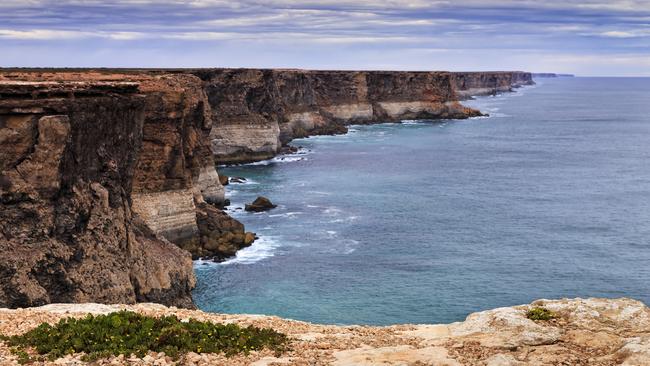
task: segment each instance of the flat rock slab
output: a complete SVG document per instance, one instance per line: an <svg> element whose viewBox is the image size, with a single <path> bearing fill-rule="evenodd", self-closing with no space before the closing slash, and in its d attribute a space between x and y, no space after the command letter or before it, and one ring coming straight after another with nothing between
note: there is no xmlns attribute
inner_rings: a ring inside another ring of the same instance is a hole
<svg viewBox="0 0 650 366"><path fill-rule="evenodd" d="M182 319L194 318L200 320L271 328L289 335L292 340L291 350L279 356L267 350L229 358L218 354L189 354L176 362L162 354L151 353L142 359L129 356L120 356L98 361L97 365L369 365L471 365L500 366L547 365L650 365L650 309L641 302L629 299L591 299L538 300L532 304L494 309L469 315L465 321L444 325L397 325L385 327L320 325L268 316L254 315L229 315L182 309L154 304L118 305L86 304L55 304L26 309L0 309L0 333L7 335L23 333L43 322L53 323L66 316L82 317L88 314L104 314L124 309L154 316L175 315ZM535 306L542 306L555 312L559 317L549 321L531 321L526 316L526 311ZM0 365L18 365L17 359L4 344L0 344ZM79 355L70 355L46 365L82 365Z"/></svg>

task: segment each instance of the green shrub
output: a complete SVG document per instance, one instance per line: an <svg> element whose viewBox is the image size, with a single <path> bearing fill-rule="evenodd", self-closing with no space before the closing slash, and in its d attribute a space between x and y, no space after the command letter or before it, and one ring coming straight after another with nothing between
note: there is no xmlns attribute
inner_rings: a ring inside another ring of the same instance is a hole
<svg viewBox="0 0 650 366"><path fill-rule="evenodd" d="M24 334L10 337L0 336L8 345L14 347L14 352L25 362L30 360L25 351L30 348L52 360L59 358L67 354L84 353L83 360L89 361L121 354L128 356L134 354L139 357L144 357L149 351L162 352L175 359L188 352L203 353L223 353L227 356L268 348L279 354L287 349L288 337L271 329L252 327L241 327L234 324L216 324L209 322L203 322L192 319L186 322L181 321L175 316L168 316L157 318L126 311L121 311L104 315L89 315L82 319L66 318L53 325L43 323L36 328Z"/></svg>
<svg viewBox="0 0 650 366"><path fill-rule="evenodd" d="M558 317L557 316L554 312L543 307L535 307L527 311L526 315L528 319L534 320L538 320L547 321Z"/></svg>

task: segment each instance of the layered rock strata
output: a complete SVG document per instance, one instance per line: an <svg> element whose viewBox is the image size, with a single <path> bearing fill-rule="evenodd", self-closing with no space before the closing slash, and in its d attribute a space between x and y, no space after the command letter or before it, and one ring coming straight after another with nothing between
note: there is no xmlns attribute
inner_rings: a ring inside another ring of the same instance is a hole
<svg viewBox="0 0 650 366"><path fill-rule="evenodd" d="M270 158L278 154L282 146L294 138L312 135L346 133L348 124L362 124L384 122L394 122L406 119L430 119L465 118L481 115L478 111L464 107L457 102L453 74L444 72L323 71L297 70L218 69L188 71L200 77L204 82L213 117L214 125L211 133L212 147L217 163L223 164L248 162Z"/></svg>
<svg viewBox="0 0 650 366"><path fill-rule="evenodd" d="M472 96L485 95L492 95L500 93L513 91L514 88L518 88L527 85L534 85L532 74L527 72L455 72L453 75L453 86L456 92L457 97L461 100L471 98Z"/></svg>
<svg viewBox="0 0 650 366"><path fill-rule="evenodd" d="M189 249L196 258L201 255L228 256L247 243L243 226L212 205L223 203L223 188L219 182L208 138L211 127L209 107L199 79L190 75L126 75L87 73L0 74L0 306L33 306L53 302L79 302L128 303L147 301L192 307L191 292L195 282L190 254L177 246ZM226 252L216 249L205 249L216 240Z"/></svg>
<svg viewBox="0 0 650 366"><path fill-rule="evenodd" d="M267 350L229 358L219 354L187 354L177 364L188 365L432 365L462 366L587 365L608 366L612 365L644 366L650 364L650 309L640 302L628 299L592 299L539 300L530 305L501 308L471 314L462 322L432 325L397 325L385 327L319 325L266 316L213 314L197 311L173 309L153 304L140 304L133 306L116 305L112 306L92 304L64 305L59 304L23 310L0 310L0 333L6 335L21 334L43 322L54 323L66 316L82 317L89 313L98 314L125 309L154 316L175 315L182 319L194 319L247 326L268 327L287 334L292 341L288 351L278 356ZM150 353L142 359L126 356L97 361L96 364L165 365L173 362L163 354ZM542 306L556 314L557 318L546 321L534 321L527 318L526 311L537 306ZM0 358L6 365L18 365L17 357L5 346L0 343ZM81 355L76 354L47 364L80 364Z"/></svg>

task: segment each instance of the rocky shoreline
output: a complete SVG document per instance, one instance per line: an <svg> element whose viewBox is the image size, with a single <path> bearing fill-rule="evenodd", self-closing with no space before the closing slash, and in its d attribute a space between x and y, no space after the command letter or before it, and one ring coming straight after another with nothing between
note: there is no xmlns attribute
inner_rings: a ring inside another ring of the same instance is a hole
<svg viewBox="0 0 650 366"><path fill-rule="evenodd" d="M95 365L236 365L445 365L452 366L595 365L599 366L620 365L650 365L650 309L642 303L631 299L589 299L538 300L529 305L500 308L471 314L462 322L432 325L396 325L385 327L320 325L260 315L228 315L166 307L158 304L116 305L82 304L54 304L36 308L9 310L0 308L0 335L22 334L43 322L53 323L64 317L82 317L89 313L102 314L124 309L153 316L174 315L180 318L271 328L288 335L291 339L290 350L280 355L266 350L228 358L219 354L188 354L175 363L163 354L151 353L142 359L130 356L113 357L96 361ZM552 312L556 318L548 320L530 320L527 315L528 310L541 307ZM18 365L17 359L4 344L0 342L0 359L3 365ZM81 365L79 353L53 362L37 363L43 365Z"/></svg>
<svg viewBox="0 0 650 366"><path fill-rule="evenodd" d="M191 292L195 282L191 260L204 257L222 260L251 244L256 236L222 210L226 198L215 165L263 160L283 152L293 138L319 134L345 133L348 124L398 121L404 119L458 119L481 115L479 111L464 107L458 101L462 93L497 92L532 83L531 74L519 72L475 73L423 72L276 70L234 69L148 70L2 69L0 79L0 306L25 307L57 302L85 302L118 303L152 302L192 308Z"/></svg>

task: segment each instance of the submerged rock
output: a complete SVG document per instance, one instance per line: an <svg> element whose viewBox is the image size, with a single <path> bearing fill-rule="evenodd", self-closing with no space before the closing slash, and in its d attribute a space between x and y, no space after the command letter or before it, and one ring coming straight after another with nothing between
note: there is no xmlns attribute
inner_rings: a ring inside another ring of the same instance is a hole
<svg viewBox="0 0 650 366"><path fill-rule="evenodd" d="M269 210L274 208L278 206L274 204L267 198L262 196L260 196L256 199L250 204L246 204L245 206L245 210L251 212L260 212Z"/></svg>

